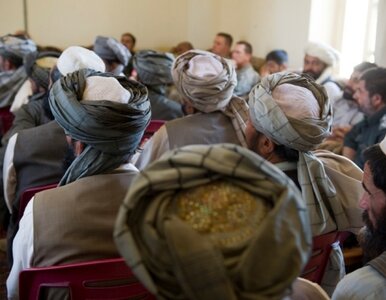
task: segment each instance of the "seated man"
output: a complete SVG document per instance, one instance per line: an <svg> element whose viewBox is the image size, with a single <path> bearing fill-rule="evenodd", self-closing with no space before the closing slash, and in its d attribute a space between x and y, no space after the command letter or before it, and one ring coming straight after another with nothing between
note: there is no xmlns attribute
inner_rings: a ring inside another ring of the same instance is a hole
<svg viewBox="0 0 386 300"><path fill-rule="evenodd" d="M151 103L152 119L163 120L170 120L175 119L184 115L183 113L181 104L167 98L167 85L173 83L173 80L171 70L174 60L175 60L173 54L157 52L152 50L144 50L137 52L133 58L133 66L138 78L135 79L146 85L148 90L150 103Z"/></svg>
<svg viewBox="0 0 386 300"><path fill-rule="evenodd" d="M157 131L145 146L135 165L142 170L147 164L155 160L168 150L186 145L197 144L232 143L246 145L244 131L245 126L248 116L248 107L246 101L233 95L234 88L236 84L236 76L235 71L230 61L206 51L192 50L178 57L174 63L172 73L176 88L184 99L185 105L189 107L194 114L168 122Z"/></svg>
<svg viewBox="0 0 386 300"><path fill-rule="evenodd" d="M231 49L233 41L233 39L231 35L227 33L221 32L217 34L216 33L215 39L214 39L212 48L209 50L213 53L225 58L230 58L231 56Z"/></svg>
<svg viewBox="0 0 386 300"><path fill-rule="evenodd" d="M324 86L327 92L327 94L333 105L336 100L340 98L342 93L341 88L338 83L333 80L332 75L333 67L338 63L339 59L339 53L335 49L328 45L323 43L317 42L309 42L306 46L304 59L303 72L313 77L316 82Z"/></svg>
<svg viewBox="0 0 386 300"><path fill-rule="evenodd" d="M232 58L236 65L237 84L234 91L235 95L245 98L247 98L249 93L253 86L255 86L260 79L259 75L254 69L251 64L252 52L253 52L252 45L245 41L240 41L236 43L235 47L232 52Z"/></svg>
<svg viewBox="0 0 386 300"><path fill-rule="evenodd" d="M363 173L352 162L337 155L321 153L316 155L312 152L329 134L331 123L331 105L323 87L306 77L291 73L277 73L263 78L260 84L251 91L249 100L250 110L250 119L247 126L246 135L249 148L281 169L299 186L309 213L311 228L313 236L338 230L342 231L349 230L357 234L362 225L360 210L357 206L362 189L360 181ZM334 244L330 264L322 282L322 287L331 294L335 286L345 272L342 253L339 244Z"/></svg>
<svg viewBox="0 0 386 300"><path fill-rule="evenodd" d="M122 77L115 77L110 73L101 73L88 69L83 69L68 75L55 83L51 90L49 99L53 115L68 136L68 140L73 147L76 158L67 170L61 180L58 188L39 193L30 201L20 222L20 227L13 244L14 263L7 281L8 296L11 300L17 298L19 272L24 268L58 265L75 262L115 257L119 256L112 238L112 233L117 211L128 188L137 171L129 162L138 145L150 118L150 105L148 100L146 87L141 84Z"/></svg>
<svg viewBox="0 0 386 300"><path fill-rule="evenodd" d="M188 146L169 152L140 173L121 206L116 223L114 235L118 249L139 280L159 299L189 299L194 300L233 299L329 299L324 293L306 295L300 291L301 298L292 298L294 291L291 286L307 262L311 248L311 232L305 204L295 184L279 170L254 153L237 145L225 144L221 145L198 145Z"/></svg>
<svg viewBox="0 0 386 300"><path fill-rule="evenodd" d="M134 35L128 32L121 34L121 42L130 52L133 56L135 53L134 48L136 43L136 39Z"/></svg>
<svg viewBox="0 0 386 300"><path fill-rule="evenodd" d="M266 56L264 65L260 68L260 73L261 77L287 70L288 66L288 55L286 51L285 50L277 49L279 50L274 50L269 52Z"/></svg>
<svg viewBox="0 0 386 300"><path fill-rule="evenodd" d="M360 168L364 168L363 150L370 146L380 142L385 137L386 131L386 68L380 68L370 69L366 72L364 72L360 78L354 97L358 103L360 109L365 115L365 119L355 125L346 135L344 140L343 155L354 161Z"/></svg>
<svg viewBox="0 0 386 300"><path fill-rule="evenodd" d="M365 163L363 178L363 184L365 191L358 205L363 209L363 219L366 225L360 233L358 239L363 251L366 262L365 266L345 276L339 283L333 295L332 299L338 300L343 299L359 300L382 299L386 299L386 221L386 179L385 175L386 165L386 137L381 142L366 149L363 154Z"/></svg>

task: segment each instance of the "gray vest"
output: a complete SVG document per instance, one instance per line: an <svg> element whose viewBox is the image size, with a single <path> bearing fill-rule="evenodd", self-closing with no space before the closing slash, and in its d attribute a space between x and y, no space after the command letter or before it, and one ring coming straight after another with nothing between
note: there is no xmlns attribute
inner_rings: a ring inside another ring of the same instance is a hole
<svg viewBox="0 0 386 300"><path fill-rule="evenodd" d="M225 115L221 112L214 112L210 113L199 113L165 123L169 141L170 149L181 147L186 145L197 144L206 144L229 143L240 145L240 141L238 139L230 118Z"/></svg>
<svg viewBox="0 0 386 300"><path fill-rule="evenodd" d="M117 213L133 179L138 172L132 171L127 172L98 175L86 177L64 186L38 193L35 197L33 209L34 219L34 255L31 263L32 267L48 266L107 258L120 257L113 240L113 230Z"/></svg>

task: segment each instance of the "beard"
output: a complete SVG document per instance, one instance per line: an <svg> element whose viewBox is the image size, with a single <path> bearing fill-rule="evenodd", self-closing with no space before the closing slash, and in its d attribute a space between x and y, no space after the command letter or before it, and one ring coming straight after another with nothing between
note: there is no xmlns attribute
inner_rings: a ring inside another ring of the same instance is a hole
<svg viewBox="0 0 386 300"><path fill-rule="evenodd" d="M349 100L354 100L353 95L354 94L352 90L346 87L343 91L343 98Z"/></svg>
<svg viewBox="0 0 386 300"><path fill-rule="evenodd" d="M364 211L362 216L364 222L366 226L362 228L358 235L358 241L363 250L365 263L377 257L381 254L386 250L386 206L380 214L380 216L376 222L376 227L374 227L370 220L369 216L367 211Z"/></svg>
<svg viewBox="0 0 386 300"><path fill-rule="evenodd" d="M316 80L321 76L322 72L314 73L316 72L308 71L304 72L303 70L303 74L305 74L309 76L315 80Z"/></svg>
<svg viewBox="0 0 386 300"><path fill-rule="evenodd" d="M69 144L66 150L62 165L62 169L65 174L66 171L75 159L76 158L74 148L72 144L70 146Z"/></svg>

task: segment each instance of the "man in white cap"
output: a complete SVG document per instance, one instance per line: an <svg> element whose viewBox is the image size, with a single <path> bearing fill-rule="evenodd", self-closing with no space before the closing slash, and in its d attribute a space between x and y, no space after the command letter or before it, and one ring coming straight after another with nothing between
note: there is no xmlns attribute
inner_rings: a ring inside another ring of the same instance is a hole
<svg viewBox="0 0 386 300"><path fill-rule="evenodd" d="M24 268L57 265L74 262L116 257L119 256L113 241L112 233L117 212L128 187L138 171L129 162L139 143L144 131L150 120L150 104L148 100L146 86L121 76L115 77L110 73L102 73L89 69L82 69L79 71L71 73L55 83L51 89L49 101L55 119L66 133L68 142L73 148L76 158L69 167L59 183L59 187L37 194L29 203L20 222L20 227L13 244L14 263L7 281L8 297L13 300L17 297L19 272Z"/></svg>
<svg viewBox="0 0 386 300"><path fill-rule="evenodd" d="M349 299L355 300L372 299L386 299L386 175L386 137L381 142L366 149L363 154L365 163L362 183L365 191L358 205L363 209L363 219L365 223L365 227L361 230L358 240L364 252L364 256L367 263L365 266L345 276L339 283L333 295L332 299L340 300Z"/></svg>
<svg viewBox="0 0 386 300"><path fill-rule="evenodd" d="M330 100L333 103L342 96L342 92L340 87L332 78L332 68L338 63L339 59L339 54L337 50L326 44L319 42L310 42L306 45L305 52L304 63L303 68L303 72L311 76L317 83L322 85L325 87Z"/></svg>
<svg viewBox="0 0 386 300"><path fill-rule="evenodd" d="M244 131L248 115L248 106L245 100L233 95L236 84L236 72L230 61L210 52L198 50L191 50L177 57L172 68L173 79L177 89L183 98L185 103L190 106L195 113L189 116L170 121L160 128L146 144L136 164L139 169L143 168L149 163L155 160L168 150L186 145L199 144L232 143L246 146Z"/></svg>
<svg viewBox="0 0 386 300"><path fill-rule="evenodd" d="M4 163L1 174L1 188L4 188L4 198L11 216L7 232L8 254L9 265L12 265L12 242L18 228L20 196L24 190L32 187L50 184L59 182L64 173L63 159L72 160L68 153L64 131L55 121L49 106L47 93L46 97L39 102L35 101L22 106L16 113L15 123L9 132L12 134L10 139L1 150L4 158ZM92 51L78 46L71 46L64 50L58 59L56 67L51 71L50 78L51 84L64 76L77 70L87 68L102 72L106 69L101 58Z"/></svg>
<svg viewBox="0 0 386 300"><path fill-rule="evenodd" d="M331 122L331 105L323 87L307 77L289 73L276 73L266 77L251 91L249 100L250 110L250 119L247 126L246 134L248 147L275 165L287 174L299 186L308 209L311 223L312 235L316 236L333 231L350 231L357 233L362 226L360 210L357 206L362 189L360 181L363 173L351 161L340 156L323 152L316 155L312 151L329 135ZM339 244L334 244L330 264L321 284L330 295L339 280L345 273L343 258Z"/></svg>

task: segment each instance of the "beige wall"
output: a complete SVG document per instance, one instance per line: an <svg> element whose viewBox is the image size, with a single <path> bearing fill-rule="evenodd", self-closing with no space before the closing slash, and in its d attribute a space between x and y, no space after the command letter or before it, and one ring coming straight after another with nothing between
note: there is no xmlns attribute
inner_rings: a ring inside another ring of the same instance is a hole
<svg viewBox="0 0 386 300"><path fill-rule="evenodd" d="M288 51L290 58L290 66L295 67L302 66L303 48L308 38L308 28L311 7L310 0L151 0L27 0L28 6L28 25L31 36L38 43L44 45L55 45L63 48L73 44L90 45L98 34L119 38L121 33L127 31L132 32L138 39L137 49L152 48L160 50L167 50L179 42L188 39L196 48L209 49L216 32L223 31L231 33L235 40L245 39L251 42L256 56L264 57L267 52L275 48L283 48ZM15 31L23 27L23 21L22 0L0 0L0 35Z"/></svg>

